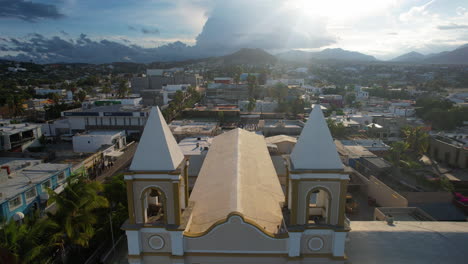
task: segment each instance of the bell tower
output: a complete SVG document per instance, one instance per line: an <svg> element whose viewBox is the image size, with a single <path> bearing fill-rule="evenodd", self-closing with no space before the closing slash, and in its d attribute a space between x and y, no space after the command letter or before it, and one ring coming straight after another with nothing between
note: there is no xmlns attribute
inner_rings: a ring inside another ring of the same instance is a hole
<svg viewBox="0 0 468 264"><path fill-rule="evenodd" d="M165 121L159 108L153 107L151 111L130 168L130 172L125 177L127 185L127 191L129 215L129 224L148 227L152 227L175 228L180 225L182 211L187 205L188 188L186 171L187 162L177 143Z"/></svg>
<svg viewBox="0 0 468 264"><path fill-rule="evenodd" d="M345 235L348 230L345 214L345 199L349 177L340 159L320 106L316 104L290 156L288 167L288 187L287 196L290 218L289 225L307 231L303 235L307 234L314 239L321 239L322 243L328 243L332 245L334 257L344 257L344 241ZM333 235L327 236L313 235L318 229Z"/></svg>

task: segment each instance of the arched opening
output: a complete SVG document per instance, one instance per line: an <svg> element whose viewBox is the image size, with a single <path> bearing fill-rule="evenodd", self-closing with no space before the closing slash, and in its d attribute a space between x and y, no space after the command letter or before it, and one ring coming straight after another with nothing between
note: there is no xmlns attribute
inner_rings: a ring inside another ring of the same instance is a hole
<svg viewBox="0 0 468 264"><path fill-rule="evenodd" d="M161 190L157 188L152 187L145 190L142 196L143 213L143 217L144 223L158 224L163 225L167 224L167 217L166 198L164 194Z"/></svg>
<svg viewBox="0 0 468 264"><path fill-rule="evenodd" d="M307 224L330 224L331 200L331 195L328 190L321 188L315 188L310 191L307 197L308 206L307 209Z"/></svg>

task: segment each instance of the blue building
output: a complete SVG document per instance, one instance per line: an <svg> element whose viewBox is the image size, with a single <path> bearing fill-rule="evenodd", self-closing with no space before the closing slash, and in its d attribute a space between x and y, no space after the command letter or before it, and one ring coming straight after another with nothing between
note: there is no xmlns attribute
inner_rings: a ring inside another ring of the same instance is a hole
<svg viewBox="0 0 468 264"><path fill-rule="evenodd" d="M39 160L2 158L0 161L1 166L0 175L0 217L5 220L8 220L16 214L21 213L25 215L32 212L37 209L42 210L46 209L48 197L47 188L50 188L57 193L63 191L67 179L71 174L71 164L61 164L43 163Z"/></svg>

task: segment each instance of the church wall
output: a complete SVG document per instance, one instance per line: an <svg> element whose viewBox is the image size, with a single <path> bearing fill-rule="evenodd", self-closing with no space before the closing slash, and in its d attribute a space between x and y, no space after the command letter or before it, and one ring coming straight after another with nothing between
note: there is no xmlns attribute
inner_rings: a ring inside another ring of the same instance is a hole
<svg viewBox="0 0 468 264"><path fill-rule="evenodd" d="M172 251L171 246L171 238L169 233L163 232L141 232L140 236L141 240L141 245L143 253L144 252L170 252Z"/></svg>
<svg viewBox="0 0 468 264"><path fill-rule="evenodd" d="M193 238L189 237L184 237L184 246L185 252L206 252L243 253L282 253L287 254L288 250L288 238L281 239L273 238L268 236L253 226L243 222L241 217L237 216L231 216L228 221L229 222L217 226L208 233L200 237Z"/></svg>

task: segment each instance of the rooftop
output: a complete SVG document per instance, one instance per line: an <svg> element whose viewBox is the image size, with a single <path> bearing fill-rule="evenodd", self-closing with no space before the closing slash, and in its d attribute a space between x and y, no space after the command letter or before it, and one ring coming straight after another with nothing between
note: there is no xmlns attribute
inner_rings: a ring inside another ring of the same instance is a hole
<svg viewBox="0 0 468 264"><path fill-rule="evenodd" d="M394 225L389 225L382 221L351 221L350 241L346 244L346 254L350 263L358 263L362 264L371 263L381 263L385 264L402 263L419 263L423 264L430 263L465 263L468 258L468 251L465 249L468 244L468 222L429 222L407 221L404 222L396 221Z"/></svg>
<svg viewBox="0 0 468 264"><path fill-rule="evenodd" d="M283 221L283 215L280 207L285 198L263 137L241 129L235 129L214 138L213 143L207 155L190 198L194 205L191 215L191 220L185 230L191 234L201 234L217 223L226 219L232 213L240 213L246 221L251 221L264 228L266 232L276 234ZM222 176L219 171L223 171Z"/></svg>
<svg viewBox="0 0 468 264"><path fill-rule="evenodd" d="M188 137L190 138L185 138L181 141L178 144L184 155L200 155L201 153L206 151L205 148L209 148L213 139L212 137Z"/></svg>
<svg viewBox="0 0 468 264"><path fill-rule="evenodd" d="M147 112L151 109L149 107L139 106L141 105L136 106L130 105L126 105L114 104L116 105L99 106L88 108L82 109L84 108L77 108L65 111L63 111L67 113L74 112Z"/></svg>
<svg viewBox="0 0 468 264"><path fill-rule="evenodd" d="M0 133L10 135L15 134L26 131L34 129L38 127L41 127L41 124L33 124L27 123L15 124L11 124L3 122L0 122Z"/></svg>
<svg viewBox="0 0 468 264"><path fill-rule="evenodd" d="M49 178L53 175L69 167L71 165L65 164L42 163L37 165L31 166L11 173L6 182L0 183L0 192L2 195L0 198L0 203L1 203L31 188L35 185L42 182Z"/></svg>

